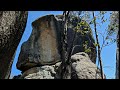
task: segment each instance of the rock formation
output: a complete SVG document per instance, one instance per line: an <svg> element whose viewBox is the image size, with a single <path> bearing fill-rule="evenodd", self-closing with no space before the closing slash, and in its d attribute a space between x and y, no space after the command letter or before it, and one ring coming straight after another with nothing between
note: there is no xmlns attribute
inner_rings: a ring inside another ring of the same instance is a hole
<svg viewBox="0 0 120 90"><path fill-rule="evenodd" d="M75 79L101 79L100 72L99 68L98 70L95 64L91 62L90 58L89 58L88 54L87 54L83 52L79 52L81 53L77 53L71 56L72 68L72 78Z"/></svg>
<svg viewBox="0 0 120 90"><path fill-rule="evenodd" d="M79 53L77 53L71 56L72 64L71 63L72 67L71 65L72 70L71 79L101 79L100 72L99 68L98 70L97 67L90 59L87 53L81 52ZM16 79L62 79L60 78L61 76L61 62L59 62L53 65L46 65L38 67L34 67L26 71L20 76L20 75L13 78Z"/></svg>
<svg viewBox="0 0 120 90"><path fill-rule="evenodd" d="M61 62L59 62L53 65L46 65L38 67L34 67L30 69L25 71L25 72L22 73L22 75L19 75L13 78L14 79L55 79L56 71L57 71L59 66L60 66Z"/></svg>
<svg viewBox="0 0 120 90"><path fill-rule="evenodd" d="M75 48L74 49L72 55L79 52L85 52L89 55L90 59L93 63L96 63L96 59L97 55L96 56L97 51L96 50L96 46L94 45L95 43L95 41L93 37L92 31L90 27L87 22L83 21L80 19L74 17L73 20L72 18L70 22L69 20L69 24L67 33L68 37L66 38L68 38L67 43L68 41L68 53L70 48L70 47L73 41L73 37L74 37L76 31L74 29L78 22L80 23L84 22L86 24L82 24L80 28L82 32L83 30L84 32L84 28L88 28L87 32L86 30L87 33L82 34L79 32L76 33L76 37L74 43ZM62 25L63 21L62 23L63 16L61 15L57 15L56 17L61 27L61 32L63 32L63 27ZM90 49L90 52L86 52L86 49ZM83 46L86 45L86 48Z"/></svg>
<svg viewBox="0 0 120 90"><path fill-rule="evenodd" d="M78 52L80 53L77 53L71 56L71 79L101 79L100 72L100 71L97 67L90 59L87 53L83 52ZM56 77L58 79L60 79L61 75L61 66L59 66L57 70Z"/></svg>
<svg viewBox="0 0 120 90"><path fill-rule="evenodd" d="M13 56L21 39L22 36L25 29L27 20L27 16L28 12L26 11L0 11L0 79L3 79L7 78L5 79L9 78L10 72L11 72L11 68L13 61Z"/></svg>
<svg viewBox="0 0 120 90"><path fill-rule="evenodd" d="M39 18L32 23L33 30L31 35L28 41L24 42L22 45L20 54L18 60L17 64L17 68L22 71L22 75L20 75L13 78L16 79L61 79L61 73L62 49L61 38L63 34L63 22L62 20L63 16L59 15L56 16L52 15L49 15ZM91 33L86 34L82 36L80 35L82 34L78 33L77 32L75 40L74 45L80 45L80 47L75 48L71 57L72 62L70 67L72 68L71 75L71 79L94 79L101 78L99 73L100 71L94 63L95 63L96 55L96 49L94 45L93 46L94 40ZM68 51L69 53L69 49L72 42L73 37L75 33L75 32L73 29L73 27L68 27ZM93 47L92 52L88 53L84 53L84 47L82 46L85 42L83 41L88 41L87 47ZM89 32L91 32L91 29L89 29Z"/></svg>
<svg viewBox="0 0 120 90"><path fill-rule="evenodd" d="M59 61L61 60L61 40L60 31L58 27L57 21L54 16L55 15L46 15L48 16L44 16L36 20L32 23L33 30L31 35L29 39L29 40L24 43L23 43L19 57L17 64L17 68L22 71L24 71L33 67L38 66L45 65L54 64Z"/></svg>

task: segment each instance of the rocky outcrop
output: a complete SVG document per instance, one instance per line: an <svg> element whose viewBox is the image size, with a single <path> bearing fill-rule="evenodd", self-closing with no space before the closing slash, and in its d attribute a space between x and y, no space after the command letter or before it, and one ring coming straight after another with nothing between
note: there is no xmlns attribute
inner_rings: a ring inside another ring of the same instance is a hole
<svg viewBox="0 0 120 90"><path fill-rule="evenodd" d="M61 63L62 62L59 62L54 65L46 65L38 67L34 67L28 70L27 70L23 73L22 74L22 75L15 76L13 79L55 79L56 72Z"/></svg>
<svg viewBox="0 0 120 90"><path fill-rule="evenodd" d="M25 71L31 68L38 66L45 65L49 65L54 64L59 61L61 60L61 42L60 29L58 27L57 21L54 16L55 15L46 15L48 16L44 16L40 18L39 18L32 23L33 30L31 35L29 39L29 40L22 44L21 50L18 60L17 64L17 68L22 71Z"/></svg>
<svg viewBox="0 0 120 90"><path fill-rule="evenodd" d="M80 53L77 53L71 56L71 69L72 67L71 72L72 72L71 75L71 79L101 79L100 72L99 68L98 70L97 67L90 59L87 53L82 52L78 52ZM46 65L38 67L35 67L30 69L26 71L20 76L20 75L15 77L14 79L61 79L61 62L59 62L54 65Z"/></svg>
<svg viewBox="0 0 120 90"><path fill-rule="evenodd" d="M32 23L33 30L31 35L28 41L24 42L22 45L20 54L18 60L17 64L17 68L22 71L22 75L18 75L20 76L13 78L20 79L61 79L61 70L62 52L62 45L61 40L63 36L63 32L64 28L63 27L63 23L64 21L62 20L63 16L59 15L56 16L52 15L47 15L40 18L39 18ZM72 60L71 66L69 66L69 68L71 67L71 79L93 79L100 78L100 75L99 70L94 63L96 62L96 48L94 45L94 41L90 27L88 25L86 26L84 25L80 27L82 31L85 28L89 28L85 34L77 33L74 30L75 26L74 28L74 20L73 21L72 19L71 24L68 28L68 40L67 38L68 46L68 53L71 46L73 39L74 35L76 35L76 37L74 41L74 46L80 46L78 47L74 47L74 51L73 49L71 60ZM86 48L85 49L84 44L86 44L87 48L90 48L92 52L90 52L84 53Z"/></svg>
<svg viewBox="0 0 120 90"><path fill-rule="evenodd" d="M96 50L95 41L93 37L92 31L90 27L87 22L80 19L81 18L73 17L75 18L71 18L71 21L70 19L67 33L68 51L69 52L71 45L73 42L74 34L75 36L74 45L74 49L72 55L77 53L80 52L85 52L89 55L90 59L93 63L96 63L96 59L97 55L96 56L97 51ZM56 17L58 22L61 27L61 32L63 32L63 20L62 22L63 16L61 15L57 15ZM80 29L79 31L75 31L75 30L77 23L81 23L81 26L79 27ZM82 33L80 32L84 31L87 33ZM86 28L87 30L85 31L84 29Z"/></svg>
<svg viewBox="0 0 120 90"><path fill-rule="evenodd" d="M90 59L87 53L82 52L78 52L80 53L77 53L71 56L71 67L70 65L71 69L71 79L101 79L100 72L100 71L97 67ZM56 78L59 79L61 78L61 66L59 66L56 74Z"/></svg>
<svg viewBox="0 0 120 90"><path fill-rule="evenodd" d="M72 68L72 78L75 79L101 79L100 72L100 71L94 63L92 62L91 61L88 55L89 54L87 54L83 52L79 52L81 53L77 53L71 56Z"/></svg>
<svg viewBox="0 0 120 90"><path fill-rule="evenodd" d="M5 79L9 78L10 73L13 60L13 56L20 41L26 26L28 12L26 11L0 11L0 79L4 79L7 78Z"/></svg>

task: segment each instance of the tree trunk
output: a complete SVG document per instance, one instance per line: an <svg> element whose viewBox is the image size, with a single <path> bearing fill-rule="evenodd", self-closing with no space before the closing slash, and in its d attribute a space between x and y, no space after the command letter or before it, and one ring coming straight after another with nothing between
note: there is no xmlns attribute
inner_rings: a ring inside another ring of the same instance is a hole
<svg viewBox="0 0 120 90"><path fill-rule="evenodd" d="M67 49L68 47L67 43L68 45L67 40L67 31L68 27L67 24L68 26L68 21L69 11L65 11L63 12L64 18L64 29L63 42L63 50L64 58L62 62L62 66L61 70L62 68L61 77L63 79L70 79L71 77L71 66L69 62L69 57Z"/></svg>
<svg viewBox="0 0 120 90"><path fill-rule="evenodd" d="M100 63L100 68L101 74L101 78L104 79L104 77L102 65L101 53L100 46L98 38L97 30L96 25L96 18L94 14L94 10L93 12L93 16L94 22L94 26L96 38L96 41L98 45L98 60Z"/></svg>
<svg viewBox="0 0 120 90"><path fill-rule="evenodd" d="M119 31L118 29L117 38L117 44L116 57L116 79L119 79Z"/></svg>

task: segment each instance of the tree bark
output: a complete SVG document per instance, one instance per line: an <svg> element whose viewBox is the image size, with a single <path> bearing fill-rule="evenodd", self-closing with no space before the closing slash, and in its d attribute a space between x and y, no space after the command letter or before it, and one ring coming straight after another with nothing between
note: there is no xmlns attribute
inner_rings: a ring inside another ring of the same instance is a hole
<svg viewBox="0 0 120 90"><path fill-rule="evenodd" d="M103 69L102 66L101 53L100 46L99 42L98 37L96 26L96 19L94 18L96 18L94 14L94 10L93 12L93 16L94 22L94 27L96 39L96 41L98 45L98 60L100 63L100 68L101 74L101 78L104 79Z"/></svg>
<svg viewBox="0 0 120 90"><path fill-rule="evenodd" d="M117 38L117 44L116 57L116 79L119 79L119 31L118 29Z"/></svg>
<svg viewBox="0 0 120 90"><path fill-rule="evenodd" d="M61 65L62 65L62 66L61 70L62 68L61 77L63 79L71 79L71 71L70 64L67 62L69 62L68 58L69 60L68 56L69 58L67 48L68 48L67 41L67 33L68 25L67 27L68 21L68 19L69 11L65 11L63 12L64 18L64 29L63 42L63 50L64 58Z"/></svg>

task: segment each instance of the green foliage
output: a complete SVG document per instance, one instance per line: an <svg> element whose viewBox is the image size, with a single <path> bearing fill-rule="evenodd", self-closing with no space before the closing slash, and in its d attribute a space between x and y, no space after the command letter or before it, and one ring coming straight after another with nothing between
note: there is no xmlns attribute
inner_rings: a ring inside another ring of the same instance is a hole
<svg viewBox="0 0 120 90"><path fill-rule="evenodd" d="M110 18L110 23L107 27L107 24L105 23L109 22L108 19L109 21L108 17L109 19L108 15L106 18L106 14L107 16L111 11L110 12L104 11L97 11L94 13L94 17L90 17L92 16L89 14L91 14L91 10L90 12L82 11L84 12L81 16L83 17L79 17L83 20L85 20L85 21L82 21L78 23L77 24L75 28L75 30L76 32L81 34L82 37L82 34L84 38L84 34L85 36L88 32L92 34L92 32L91 28L88 27L92 26L90 27L94 26L93 27L95 26L97 30L95 31L97 31L96 35L99 36L101 35L102 38L99 38L103 41L102 42L101 44L97 44L99 43L99 39L98 38L98 43L94 43L92 44L96 47L100 47L101 48L100 51L96 51L101 53L102 48L106 46L110 45L115 42L116 42L116 37L118 33L119 27L119 11L112 11ZM82 46L84 50L84 52L88 53L91 52L92 48L93 49L92 47L88 47L89 43L88 41L84 41L80 43L82 43ZM100 30L101 27L105 27L105 28L104 32L101 28ZM89 18L87 18L89 20L86 20L86 18L87 15L87 17L90 16ZM101 73L102 71L102 65L101 67ZM96 26L94 23L95 20ZM84 22L87 21L89 23ZM86 15L84 14L86 13ZM100 25L100 28L99 27Z"/></svg>
<svg viewBox="0 0 120 90"><path fill-rule="evenodd" d="M83 44L84 52L86 53L90 53L91 52L91 48L89 47L88 46L88 41L85 41Z"/></svg>
<svg viewBox="0 0 120 90"><path fill-rule="evenodd" d="M84 52L87 53L91 52L91 50L92 49L88 48L87 49L86 48Z"/></svg>
<svg viewBox="0 0 120 90"><path fill-rule="evenodd" d="M100 44L94 43L94 46L98 46Z"/></svg>
<svg viewBox="0 0 120 90"><path fill-rule="evenodd" d="M91 33L91 30L89 25L86 21L82 20L82 21L76 24L78 25L74 28L77 33L81 33L81 35L84 35L88 33L88 32Z"/></svg>
<svg viewBox="0 0 120 90"><path fill-rule="evenodd" d="M89 25L86 21L82 20L81 21L76 24L78 25L74 28L74 32L75 30L78 34L79 32L82 37L86 36L87 33L91 34L92 32L92 31ZM89 46L89 42L88 41L84 41L80 43L82 43L82 45L84 52L89 53L91 52L91 47L87 47Z"/></svg>
<svg viewBox="0 0 120 90"><path fill-rule="evenodd" d="M87 23L86 19L84 19L80 17L77 16L77 17L73 15L73 17L71 14L70 18L71 16L70 20L69 24L70 23L74 26L71 28L75 28L73 29L76 33L77 36L79 34L80 35L80 39L83 39L88 37L90 37L86 35L91 35L92 37L92 31L89 24ZM90 42L89 43L87 39L86 41L81 40L82 42L81 43L83 48L82 48L84 52L88 53L88 55L91 51L91 50L92 46L91 48L89 44ZM90 16L88 14L90 13L87 13L85 17L86 17ZM94 20L92 22L96 19L95 17ZM78 19L80 20L77 20ZM76 24L76 22L77 22L77 23Z"/></svg>

